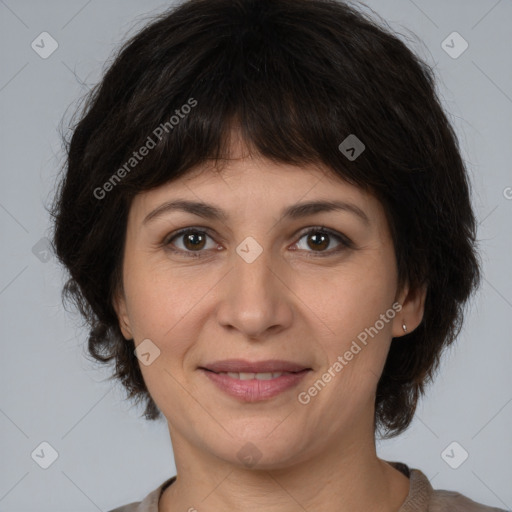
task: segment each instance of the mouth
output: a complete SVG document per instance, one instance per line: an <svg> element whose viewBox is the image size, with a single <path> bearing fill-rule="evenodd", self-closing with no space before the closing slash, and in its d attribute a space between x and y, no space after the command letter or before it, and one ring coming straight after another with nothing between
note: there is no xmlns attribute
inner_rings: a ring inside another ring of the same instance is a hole
<svg viewBox="0 0 512 512"><path fill-rule="evenodd" d="M267 400L295 387L312 368L304 365L282 360L270 360L258 362L252 362L235 359L215 362L198 368L219 389L231 396L245 402L253 402Z"/></svg>
<svg viewBox="0 0 512 512"><path fill-rule="evenodd" d="M311 368L306 365L289 361L275 359L256 362L252 362L241 359L232 359L213 362L199 368L216 373L258 374L279 373L297 373Z"/></svg>
<svg viewBox="0 0 512 512"><path fill-rule="evenodd" d="M211 372L220 375L226 375L231 378L239 380L254 380L252 379L261 380L271 380L280 377L284 375L296 374L301 372L286 372L260 372L256 373L252 372ZM211 371L206 369L205 369L205 371ZM307 371L306 369L301 371Z"/></svg>

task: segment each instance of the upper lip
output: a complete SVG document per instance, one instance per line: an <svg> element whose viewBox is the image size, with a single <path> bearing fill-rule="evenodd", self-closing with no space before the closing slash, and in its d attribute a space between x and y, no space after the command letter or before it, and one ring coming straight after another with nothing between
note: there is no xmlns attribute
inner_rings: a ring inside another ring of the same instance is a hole
<svg viewBox="0 0 512 512"><path fill-rule="evenodd" d="M206 364L206 365L199 367L217 373L221 372L248 373L284 372L299 372L310 368L302 364L281 360L268 360L253 362L241 359L229 359Z"/></svg>

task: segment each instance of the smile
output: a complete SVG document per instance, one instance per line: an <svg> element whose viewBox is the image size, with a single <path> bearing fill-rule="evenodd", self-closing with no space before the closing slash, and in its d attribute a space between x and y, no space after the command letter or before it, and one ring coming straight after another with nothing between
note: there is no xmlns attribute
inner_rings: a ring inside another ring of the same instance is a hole
<svg viewBox="0 0 512 512"><path fill-rule="evenodd" d="M268 400L296 387L311 369L296 364L273 361L269 361L262 363L251 363L236 361L229 361L211 365L207 368L201 366L199 369L217 389L230 396L244 402L256 402ZM246 371L258 366L265 366L267 371ZM243 366L245 371L235 371L234 365ZM278 365L288 367L278 370ZM212 366L219 370L212 370Z"/></svg>

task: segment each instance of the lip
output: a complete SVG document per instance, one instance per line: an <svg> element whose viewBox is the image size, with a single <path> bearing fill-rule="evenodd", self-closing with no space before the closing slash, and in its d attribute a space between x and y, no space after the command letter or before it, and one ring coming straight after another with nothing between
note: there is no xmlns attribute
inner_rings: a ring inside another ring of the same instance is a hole
<svg viewBox="0 0 512 512"><path fill-rule="evenodd" d="M245 402L256 402L270 399L297 386L311 369L300 364L281 360L269 360L258 362L251 362L243 360L226 360L209 364L198 369L218 388L229 395ZM242 380L217 372L250 373L291 372L268 380L260 380L256 379Z"/></svg>

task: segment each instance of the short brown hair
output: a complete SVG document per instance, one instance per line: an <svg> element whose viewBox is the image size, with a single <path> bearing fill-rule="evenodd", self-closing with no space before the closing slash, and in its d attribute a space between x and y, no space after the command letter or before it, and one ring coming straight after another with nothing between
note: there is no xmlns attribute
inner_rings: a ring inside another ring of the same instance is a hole
<svg viewBox="0 0 512 512"><path fill-rule="evenodd" d="M135 195L178 178L207 159L220 160L227 152L228 131L234 126L251 149L272 161L299 165L321 163L339 177L374 194L384 206L393 237L400 285L428 286L423 321L412 333L394 339L378 386L375 407L375 422L387 438L400 433L411 423L418 400L438 366L442 350L455 339L461 328L465 303L480 282L480 268L475 246L476 224L470 201L470 185L456 136L435 92L434 71L397 37L347 2L324 0L189 0L157 17L122 46L98 85L91 91L67 145L67 164L51 211L54 218L54 250L71 275L63 290L63 298L74 302L90 327L88 349L94 360L116 363L112 377L120 380L132 398L146 401L145 417L152 420L162 415L148 392L134 350L134 343L123 338L113 306L113 296L122 286L121 270L128 211ZM365 144L365 149L356 160L347 159L337 146L352 133ZM155 144L145 157L128 168L125 164L150 137ZM192 111L175 122L170 120L183 106L195 102Z"/></svg>

